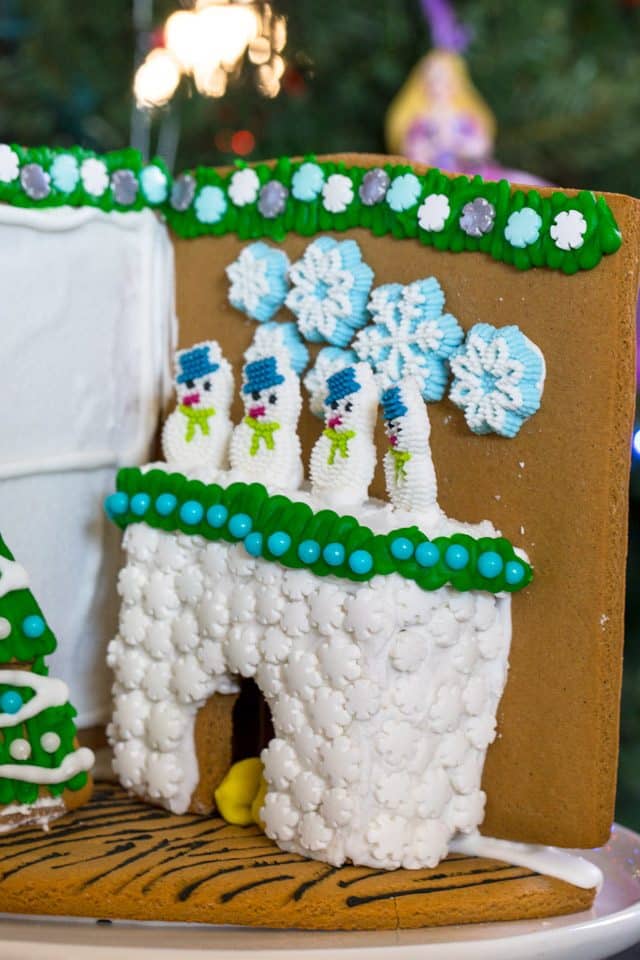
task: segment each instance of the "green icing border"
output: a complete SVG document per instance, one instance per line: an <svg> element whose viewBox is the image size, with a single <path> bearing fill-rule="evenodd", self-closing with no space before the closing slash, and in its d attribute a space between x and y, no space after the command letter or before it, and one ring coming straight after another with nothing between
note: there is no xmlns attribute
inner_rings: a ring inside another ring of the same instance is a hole
<svg viewBox="0 0 640 960"><path fill-rule="evenodd" d="M152 502L142 517L128 509L118 516L109 510L109 497L106 506L108 515L122 529L135 522L143 522L156 529L201 536L210 541L241 542L240 538L234 537L226 525L216 529L206 522L207 509L218 504L225 506L230 516L237 513L247 514L252 519L252 531L263 534L262 557L290 568L305 568L320 577L330 575L363 583L375 576L396 572L425 590L433 591L447 584L460 591L480 590L492 593L520 591L532 581L532 567L516 554L510 541L505 538L474 537L461 533L433 539L440 551L440 560L431 568L422 568L414 558L399 561L391 554L391 542L398 537L407 537L415 547L427 539L417 526L397 529L385 534L376 534L353 517L340 515L328 509L315 512L306 504L294 501L283 495L270 495L262 484L237 482L225 487L186 478L183 474L154 470L144 473L137 467L120 469L117 476L117 492L126 494L129 500L137 493L147 494ZM345 547L345 562L338 566L329 566L321 556L315 563L302 563L297 554L298 543L307 539L317 540L322 550L328 543L339 542ZM504 561L502 574L490 579L482 576L477 569L477 557L485 551L496 551ZM467 547L470 556L466 569L455 571L444 563L445 550L454 543ZM356 550L367 550L373 558L373 568L366 574L354 574L346 560ZM180 506L187 501L196 501L205 509L202 521L196 524L185 523L179 516ZM267 542L270 535L282 531L289 533L292 546L281 556L275 557L268 549ZM166 517L158 513L155 506L157 497L166 493L174 494L177 502L175 509ZM524 567L523 579L515 585L506 583L505 572L506 562L514 560Z"/></svg>
<svg viewBox="0 0 640 960"><path fill-rule="evenodd" d="M611 209L603 197L584 190L572 197L558 190L543 198L537 189L512 191L508 181L484 181L480 176L447 176L435 168L419 175L407 164L390 163L383 165L391 180L410 172L420 180L420 195L407 211L394 212L386 201L368 207L359 200L358 189L369 167L317 160L310 156L298 161L283 157L274 164L252 164L262 185L273 179L290 188L294 173L305 162L313 162L322 168L325 178L336 172L350 177L355 196L345 212L333 214L324 209L321 195L309 202L297 200L289 193L283 214L272 219L261 216L256 201L239 208L233 204L227 190L235 169L223 174L213 168L201 167L185 172L196 180L195 197L188 209L180 213L170 206L173 181L161 159L144 165L138 151L127 149L100 156L80 148L26 148L10 143L21 164L39 163L47 173L57 155L73 155L79 163L88 158L102 159L110 175L118 169L130 170L140 183L135 201L129 205L116 204L110 185L100 198L85 192L81 180L70 194L52 187L48 197L34 201L23 190L19 177L10 182L0 182L0 201L21 207L90 206L106 211L140 210L148 206L159 211L177 235L186 238L234 233L242 240L268 238L280 242L291 232L306 236L327 231L339 232L359 227L370 230L373 235L417 239L426 245L451 252L478 251L522 270L541 266L571 274L597 266L603 255L615 253L621 245L621 235ZM557 213L573 209L580 210L588 225L581 248L567 251L557 248L548 231ZM522 249L508 243L503 233L510 214L530 205L543 219L538 240ZM496 212L493 228L481 238L468 237L458 225L463 205L481 196L493 204ZM440 232L427 232L418 225L418 209L424 197L434 192L448 195L451 209L446 227ZM194 206L200 190L209 184L222 188L228 206L217 223L203 223L197 219ZM145 196L139 176L146 165L160 168L167 181L167 199L154 203ZM236 170L250 165L239 161Z"/></svg>

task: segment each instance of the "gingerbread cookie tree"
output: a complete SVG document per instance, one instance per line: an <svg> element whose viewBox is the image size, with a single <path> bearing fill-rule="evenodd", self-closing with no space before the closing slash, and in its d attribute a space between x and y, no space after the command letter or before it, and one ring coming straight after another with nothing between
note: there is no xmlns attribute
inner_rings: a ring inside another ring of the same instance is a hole
<svg viewBox="0 0 640 960"><path fill-rule="evenodd" d="M0 830L28 822L46 823L83 799L94 757L90 749L77 747L74 719L76 711L69 701L69 691L64 681L49 677L45 660L56 648L56 640L29 588L28 574L12 555L0 537Z"/></svg>

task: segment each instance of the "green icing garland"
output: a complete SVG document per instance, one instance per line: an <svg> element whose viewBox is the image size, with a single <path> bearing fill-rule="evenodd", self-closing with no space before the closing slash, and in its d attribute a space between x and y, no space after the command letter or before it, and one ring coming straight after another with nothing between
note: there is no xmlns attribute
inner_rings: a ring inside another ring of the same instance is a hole
<svg viewBox="0 0 640 960"><path fill-rule="evenodd" d="M270 181L277 181L289 191L281 214L265 218L258 209L258 197L242 206L234 205L228 191L235 170L223 174L212 168L200 167L173 180L161 160L155 159L145 167L138 151L127 149L99 156L82 149L25 148L11 145L21 168L12 180L0 179L0 201L23 207L92 206L105 211L139 210L149 206L159 211L179 237L235 233L244 240L266 237L281 242L291 231L307 237L323 231L340 231L361 227L369 230L376 236L392 235L397 238L416 238L426 245L452 252L479 251L522 270L537 266L558 269L567 274L595 267L604 255L614 253L621 245L621 235L612 213L604 198L585 190L572 197L560 191L543 198L537 189L512 191L508 181L492 182L464 175L451 178L436 169L417 175L420 187L414 203L405 211L395 212L384 199L368 207L359 198L359 188L369 168L337 162L319 162L310 156L299 162L283 157L273 165L258 163L253 167L262 186ZM79 167L86 159L97 159L104 163L111 179L100 197L87 192L81 177L69 192L57 187L51 178L47 195L37 199L28 195L20 177L27 164L38 164L47 175L60 155L74 158ZM292 178L304 161L314 163L326 178L336 172L350 178L354 197L344 212L332 213L324 208L321 192L311 201L296 200L291 191ZM561 250L550 236L550 228L558 212L578 210L587 223L582 245L577 249ZM511 245L504 235L509 216L526 206L530 207L542 218L538 239L522 248ZM484 198L496 208L493 227L481 237L468 236L458 225L464 205L477 198ZM418 208L429 194L444 194L451 207L444 228L439 232L423 230L418 224ZM207 185L221 189L223 208L216 222L204 223L196 216L199 194ZM127 203L118 202L112 177L119 171L129 171L139 186L134 199ZM185 210L172 207L172 190L186 179L193 180L194 194ZM384 168L392 183L399 177L414 170L408 165L388 163ZM239 162L236 169L245 169L249 165ZM0 178L10 175L0 170Z"/></svg>
<svg viewBox="0 0 640 960"><path fill-rule="evenodd" d="M395 572L414 582L424 590L435 590L448 583L458 591L481 590L493 593L517 591L527 586L534 574L530 565L517 556L511 543L505 538L473 537L461 532L431 541L438 549L440 559L427 569L416 560L416 548L428 541L416 525L377 535L352 516L342 516L328 509L315 512L306 504L293 501L283 494L270 495L262 484L235 482L226 487L188 479L182 474L154 470L144 473L137 468L123 468L117 474L117 492L106 499L107 514L122 529L135 522L143 522L156 529L201 536L210 541L240 542L244 536L233 536L227 520L240 513L251 520L251 532L263 535L259 556L291 568L306 568L319 577L331 575L360 582ZM497 554L502 562L501 572L491 577L483 576L477 567L480 554ZM463 569L454 569L447 564L445 556L450 547L461 547L468 552L468 560ZM356 551L366 552L373 561L367 573L355 573L348 561ZM330 543L344 546L344 561L337 565L328 565L321 552ZM315 562L303 562L297 552L302 541L315 541L321 551ZM207 521L207 512L217 505L225 508L227 522L217 527ZM269 537L283 533L291 539L288 548L282 553L270 550ZM400 539L411 542L411 555L405 559L396 559L391 544ZM173 507L168 513L158 511L158 497L175 499ZM518 571L518 582L508 582L509 567ZM195 506L200 517L195 523L188 510Z"/></svg>

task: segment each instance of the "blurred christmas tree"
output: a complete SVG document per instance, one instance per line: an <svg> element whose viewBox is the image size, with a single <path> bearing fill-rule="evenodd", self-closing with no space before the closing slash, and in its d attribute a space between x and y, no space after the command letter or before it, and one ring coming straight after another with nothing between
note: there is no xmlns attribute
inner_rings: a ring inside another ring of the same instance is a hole
<svg viewBox="0 0 640 960"><path fill-rule="evenodd" d="M630 192L637 191L636 159L640 150L640 125L628 122L640 113L640 8L630 0L540 0L535 4L515 4L502 0L458 0L455 7L474 35L467 55L475 84L497 115L498 126L497 154L505 164L528 169L555 182ZM246 70L221 100L201 97L184 81L173 105L181 115L181 139L177 166L233 159L232 134L246 129L252 135L235 141L236 149L259 158L280 153L341 150L382 151L385 109L417 60L429 48L430 40L417 0L349 0L274 0L275 10L286 15L288 24L287 67L279 97L266 100L257 92L251 72ZM78 142L101 150L119 147L128 140L134 41L130 0L111 0L107 5L54 0L5 0L0 9L0 83L4 94L0 108L0 137L30 144ZM156 0L153 16L158 28L179 4L170 0Z"/></svg>

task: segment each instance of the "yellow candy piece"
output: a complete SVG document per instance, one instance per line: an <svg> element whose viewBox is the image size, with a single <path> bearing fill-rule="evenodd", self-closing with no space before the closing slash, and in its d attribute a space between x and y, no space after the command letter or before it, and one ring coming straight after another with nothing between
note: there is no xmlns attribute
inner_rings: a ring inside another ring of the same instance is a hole
<svg viewBox="0 0 640 960"><path fill-rule="evenodd" d="M256 814L262 805L267 786L263 776L263 766L261 760L257 757L244 759L234 764L216 790L214 795L218 811L223 819L229 823L244 826L256 822L264 829L263 825ZM256 813L254 816L254 807L257 802Z"/></svg>

